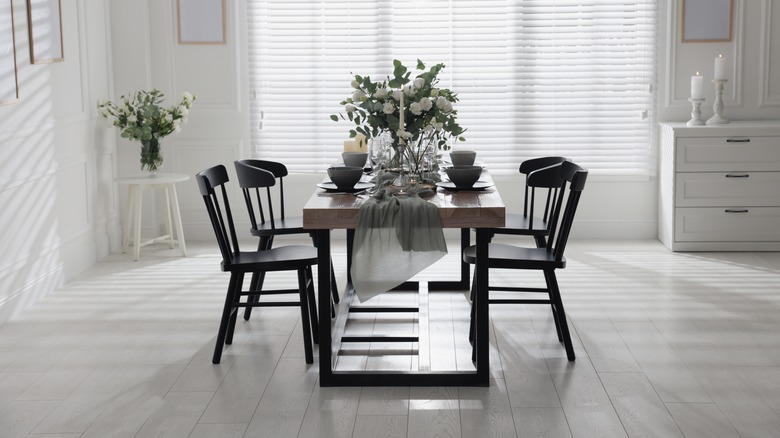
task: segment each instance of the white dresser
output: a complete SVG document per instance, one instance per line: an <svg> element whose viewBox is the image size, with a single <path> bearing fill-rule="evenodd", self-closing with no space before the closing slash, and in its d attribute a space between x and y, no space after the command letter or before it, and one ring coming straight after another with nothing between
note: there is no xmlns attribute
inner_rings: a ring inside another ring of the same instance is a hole
<svg viewBox="0 0 780 438"><path fill-rule="evenodd" d="M673 251L780 251L780 121L732 122L728 125L688 127L683 123L664 123L660 125L661 138L659 180L659 240Z"/></svg>

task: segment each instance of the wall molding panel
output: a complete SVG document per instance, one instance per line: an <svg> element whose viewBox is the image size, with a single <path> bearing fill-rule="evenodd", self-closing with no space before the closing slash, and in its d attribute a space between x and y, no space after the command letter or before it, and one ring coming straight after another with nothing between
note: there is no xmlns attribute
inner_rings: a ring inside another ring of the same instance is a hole
<svg viewBox="0 0 780 438"><path fill-rule="evenodd" d="M772 28L772 21L780 22L780 6L776 4L773 8L773 0L762 0L762 15L764 19L761 26L761 33L760 40L762 56L760 62L760 78L759 82L758 107L780 107L780 93L772 94L772 84L776 89L780 89L780 71L774 72L772 68L772 61L776 59L780 58L780 47L772 47L772 40L773 35Z"/></svg>

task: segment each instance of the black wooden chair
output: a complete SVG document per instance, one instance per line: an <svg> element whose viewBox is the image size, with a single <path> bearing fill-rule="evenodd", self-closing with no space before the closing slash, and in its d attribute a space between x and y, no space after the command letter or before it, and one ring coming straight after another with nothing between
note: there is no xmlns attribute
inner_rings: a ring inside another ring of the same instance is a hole
<svg viewBox="0 0 780 438"><path fill-rule="evenodd" d="M528 176L529 184L536 184L538 179L550 179L550 169L555 169L560 183L556 204L550 213L550 234L544 247L529 248L506 244L490 243L488 247L488 269L505 269L538 270L543 272L546 284L546 288L488 286L488 304L551 304L558 340L564 343L568 359L574 361L575 357L562 300L556 277L555 270L565 268L566 264L564 253L577 207L589 172L568 160L559 164L532 172ZM526 293L547 293L547 299L489 299L489 291L521 292ZM463 261L472 264L476 263L476 246L471 246L463 251ZM474 340L474 306L472 305L470 340ZM472 288L472 298L476 294L474 282ZM564 195L568 190L568 196L564 200Z"/></svg>
<svg viewBox="0 0 780 438"><path fill-rule="evenodd" d="M543 247L550 232L550 215L554 208L560 184L557 178L542 178L538 177L529 182L528 175L532 172L570 160L565 157L552 156L530 159L522 162L518 171L525 176L525 192L523 213L506 213L506 226L499 228L494 228L489 231L491 240L496 234L505 235L517 235L534 237L537 247ZM536 213L536 206L537 191L546 196L543 215L539 217Z"/></svg>
<svg viewBox="0 0 780 438"><path fill-rule="evenodd" d="M313 363L312 339L318 344L318 329L316 305L312 275L312 266L317 264L317 251L313 246L293 245L247 252L240 250L226 188L228 175L224 166L219 165L197 173L196 179L213 227L223 260L221 264L222 270L231 274L213 356L213 364L220 363L223 344L232 344L238 308L290 306L300 307L303 330L305 357L307 363ZM243 290L243 281L246 273L267 272L272 271L298 271L298 289L266 290L260 291L250 286L250 290ZM298 294L299 298L295 301L271 301L256 299L263 295L288 294ZM274 177L269 171L264 174L258 174L256 178L264 178L269 185L273 185ZM244 295L246 300L242 302Z"/></svg>
<svg viewBox="0 0 780 438"><path fill-rule="evenodd" d="M252 159L243 159L234 162L240 187L243 193L249 215L251 226L250 231L253 236L259 237L258 250L269 249L273 247L274 237L282 235L308 234L316 248L315 233L303 228L303 220L301 216L285 216L284 179L289 173L284 164L272 161ZM339 303L338 289L332 262L331 265L331 292L333 303ZM264 282L265 272L256 272L252 278L253 290L261 290ZM275 212L270 187L278 184L279 191L277 215ZM274 175L274 180L270 181L262 177L257 179L256 174L264 175L267 171ZM244 314L244 319L249 321L252 307L246 307ZM261 193L261 189L265 189L265 201Z"/></svg>

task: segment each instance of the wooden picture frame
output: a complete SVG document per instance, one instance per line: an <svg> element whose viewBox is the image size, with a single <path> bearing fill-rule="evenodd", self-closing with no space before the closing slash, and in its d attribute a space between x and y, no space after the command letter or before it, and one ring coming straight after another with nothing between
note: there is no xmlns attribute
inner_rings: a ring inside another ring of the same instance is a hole
<svg viewBox="0 0 780 438"><path fill-rule="evenodd" d="M681 42L728 42L732 40L732 22L733 0L682 0L682 19Z"/></svg>
<svg viewBox="0 0 780 438"><path fill-rule="evenodd" d="M217 45L226 43L226 0L176 0L178 39L178 44L213 44Z"/></svg>
<svg viewBox="0 0 780 438"><path fill-rule="evenodd" d="M0 0L0 105L5 105L15 103L19 100L18 77L16 62L15 31L12 0Z"/></svg>
<svg viewBox="0 0 780 438"><path fill-rule="evenodd" d="M30 47L30 58L32 64L43 64L64 61L64 56L62 28L61 0L27 0Z"/></svg>

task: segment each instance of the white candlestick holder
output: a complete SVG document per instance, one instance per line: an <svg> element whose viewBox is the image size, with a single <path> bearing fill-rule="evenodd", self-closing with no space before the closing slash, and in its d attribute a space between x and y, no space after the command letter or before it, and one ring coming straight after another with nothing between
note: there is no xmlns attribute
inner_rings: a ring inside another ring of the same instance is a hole
<svg viewBox="0 0 780 438"><path fill-rule="evenodd" d="M689 98L688 100L692 105L691 119L687 122L687 126L702 126L706 124L701 118L701 106L705 99L703 98L695 99Z"/></svg>
<svg viewBox="0 0 780 438"><path fill-rule="evenodd" d="M727 124L731 122L722 116L723 108L724 106L722 97L724 86L724 84L729 80L725 79L715 79L712 81L715 85L715 90L716 94L715 101L713 108L715 114L710 118L706 121L706 125L714 125Z"/></svg>

